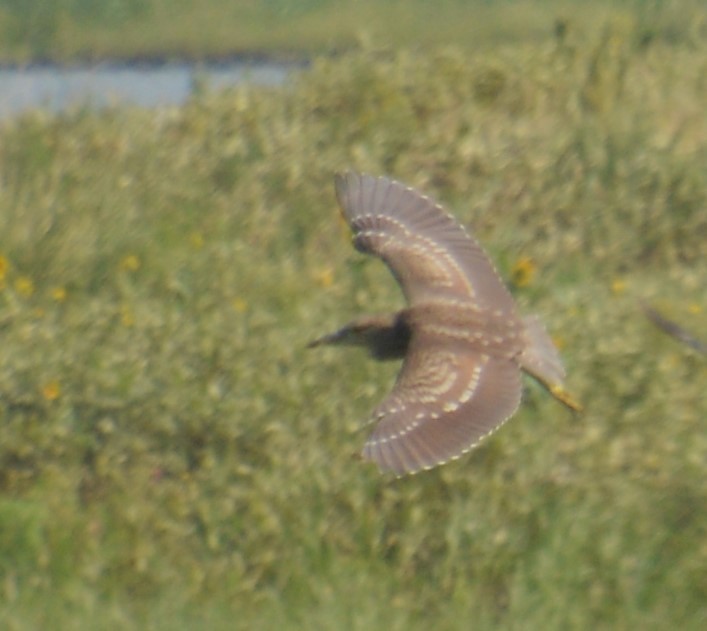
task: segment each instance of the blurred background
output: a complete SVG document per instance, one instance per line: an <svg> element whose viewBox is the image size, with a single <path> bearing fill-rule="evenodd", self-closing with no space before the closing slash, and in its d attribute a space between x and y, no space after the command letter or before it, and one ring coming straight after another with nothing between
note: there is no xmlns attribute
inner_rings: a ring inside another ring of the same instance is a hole
<svg viewBox="0 0 707 631"><path fill-rule="evenodd" d="M699 0L598 2L567 1L177 0L0 0L0 617L7 629L703 629L707 623L707 356L707 10ZM568 371L567 387L586 409L575 417L529 380L521 409L501 430L463 458L438 469L402 479L387 478L356 457L366 437L365 419L394 383L398 365L375 364L353 349L306 350L307 342L359 315L400 309L404 299L383 263L355 253L336 207L332 174L345 168L392 176L441 201L486 248L525 313L539 313L560 348Z"/></svg>

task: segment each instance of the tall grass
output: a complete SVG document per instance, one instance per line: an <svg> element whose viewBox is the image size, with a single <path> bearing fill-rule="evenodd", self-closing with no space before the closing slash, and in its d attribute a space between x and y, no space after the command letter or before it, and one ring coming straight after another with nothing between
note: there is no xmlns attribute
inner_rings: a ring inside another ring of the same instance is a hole
<svg viewBox="0 0 707 631"><path fill-rule="evenodd" d="M703 41L707 35L707 15L701 0L624 0L620 2L569 0L507 0L499 3L482 0L386 0L253 0L234 2L222 0L51 0L0 0L0 59L13 62L119 59L217 58L233 55L309 56L313 54L346 51L363 43L381 46L403 46L425 50L449 43L474 52L503 44L547 42L554 34L577 30L598 32L608 17L635 24L636 40L674 42Z"/></svg>
<svg viewBox="0 0 707 631"><path fill-rule="evenodd" d="M281 91L247 87L225 93L201 92L182 108L80 111L57 117L39 111L2 125L0 144L0 615L8 629L224 628L465 629L703 628L707 614L705 360L651 327L636 305L643 298L705 339L707 227L706 50L692 43L638 42L618 26L591 40L512 48L476 57L454 48L427 54L363 50L337 60L320 60ZM365 440L359 424L390 387L397 367L375 365L356 353L304 351L306 341L359 313L397 308L403 300L382 264L354 253L335 210L331 173L348 168L393 175L443 201L489 250L526 312L540 312L563 350L571 388L587 409L575 419L530 382L522 409L503 430L462 460L421 475L392 481L353 457Z"/></svg>

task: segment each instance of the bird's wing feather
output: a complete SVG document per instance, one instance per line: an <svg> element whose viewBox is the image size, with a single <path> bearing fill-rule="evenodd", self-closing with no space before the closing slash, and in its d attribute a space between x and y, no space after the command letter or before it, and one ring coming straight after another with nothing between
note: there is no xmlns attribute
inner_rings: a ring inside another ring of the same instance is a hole
<svg viewBox="0 0 707 631"><path fill-rule="evenodd" d="M520 404L522 387L519 367L512 359L495 357L474 351L460 352L454 349L418 342L414 339L393 391L375 410L371 419L376 425L363 450L363 457L376 463L380 469L400 475L428 469L458 457L472 448L483 438L494 431L514 413Z"/></svg>
<svg viewBox="0 0 707 631"><path fill-rule="evenodd" d="M354 244L360 251L377 256L384 260L400 284L408 302L412 305L443 295L464 297L481 306L492 307L502 313L514 313L514 302L487 255L456 220L431 199L400 183L386 178L353 173L336 175L337 197L345 217L354 232Z"/></svg>

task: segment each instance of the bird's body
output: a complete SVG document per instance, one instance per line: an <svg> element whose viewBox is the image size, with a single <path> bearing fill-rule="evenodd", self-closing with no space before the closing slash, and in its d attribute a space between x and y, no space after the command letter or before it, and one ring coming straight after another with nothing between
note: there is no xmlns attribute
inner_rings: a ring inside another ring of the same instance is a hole
<svg viewBox="0 0 707 631"><path fill-rule="evenodd" d="M409 306L393 315L359 319L310 345L346 344L366 346L375 359L404 359L403 365L392 392L375 410L370 421L376 424L362 454L385 471L403 474L430 468L461 455L502 424L516 411L522 394L521 370L527 371L544 384L561 401L576 410L576 406L563 389L564 370L557 351L537 318L521 318L511 296L483 250L450 215L428 197L389 179L349 173L336 177L337 196L344 215L353 231L356 249L383 258L402 288Z"/></svg>

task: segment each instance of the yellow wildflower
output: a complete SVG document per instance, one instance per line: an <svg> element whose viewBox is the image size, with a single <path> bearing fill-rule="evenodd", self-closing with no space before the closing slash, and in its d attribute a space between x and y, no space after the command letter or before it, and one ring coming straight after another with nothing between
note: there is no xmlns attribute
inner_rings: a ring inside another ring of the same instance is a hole
<svg viewBox="0 0 707 631"><path fill-rule="evenodd" d="M525 287L531 284L536 271L536 266L533 260L529 257L520 257L513 266L511 272L511 281L514 286L519 287Z"/></svg>
<svg viewBox="0 0 707 631"><path fill-rule="evenodd" d="M52 289L51 294L52 299L58 302L64 302L67 296L67 292L65 288L60 286Z"/></svg>
<svg viewBox="0 0 707 631"><path fill-rule="evenodd" d="M624 280L619 278L617 278L612 281L611 286L611 292L615 295L620 295L624 293L626 289L626 284Z"/></svg>
<svg viewBox="0 0 707 631"><path fill-rule="evenodd" d="M6 277L10 265L8 259L4 256L0 254L0 281L4 281Z"/></svg>
<svg viewBox="0 0 707 631"><path fill-rule="evenodd" d="M334 277L333 271L331 267L326 267L315 272L314 276L317 283L322 287L326 288L330 287L333 283Z"/></svg>
<svg viewBox="0 0 707 631"><path fill-rule="evenodd" d="M138 256L131 254L126 256L121 260L120 265L121 269L125 271L134 272L138 270L141 266L141 262Z"/></svg>
<svg viewBox="0 0 707 631"><path fill-rule="evenodd" d="M15 281L14 285L16 292L20 295L24 297L30 297L34 292L34 284L31 278L24 276L19 276Z"/></svg>
<svg viewBox="0 0 707 631"><path fill-rule="evenodd" d="M248 309L248 303L242 298L236 298L232 300L232 305L235 311L239 313L245 313Z"/></svg>
<svg viewBox="0 0 707 631"><path fill-rule="evenodd" d="M197 250L203 248L204 244L204 239L203 235L199 232L192 232L189 237L189 240L192 246Z"/></svg>
<svg viewBox="0 0 707 631"><path fill-rule="evenodd" d="M121 306L121 323L126 327L132 327L135 322L135 318L132 310L126 305Z"/></svg>
<svg viewBox="0 0 707 631"><path fill-rule="evenodd" d="M60 386L58 382L54 380L45 383L42 387L42 394L45 399L49 401L53 401L59 398L61 394L61 390Z"/></svg>
<svg viewBox="0 0 707 631"><path fill-rule="evenodd" d="M702 313L702 306L696 303L693 303L688 306L688 312L695 315Z"/></svg>
<svg viewBox="0 0 707 631"><path fill-rule="evenodd" d="M563 350L566 346L566 342L564 338L564 337L556 335L555 335L551 338L555 346L558 350Z"/></svg>

